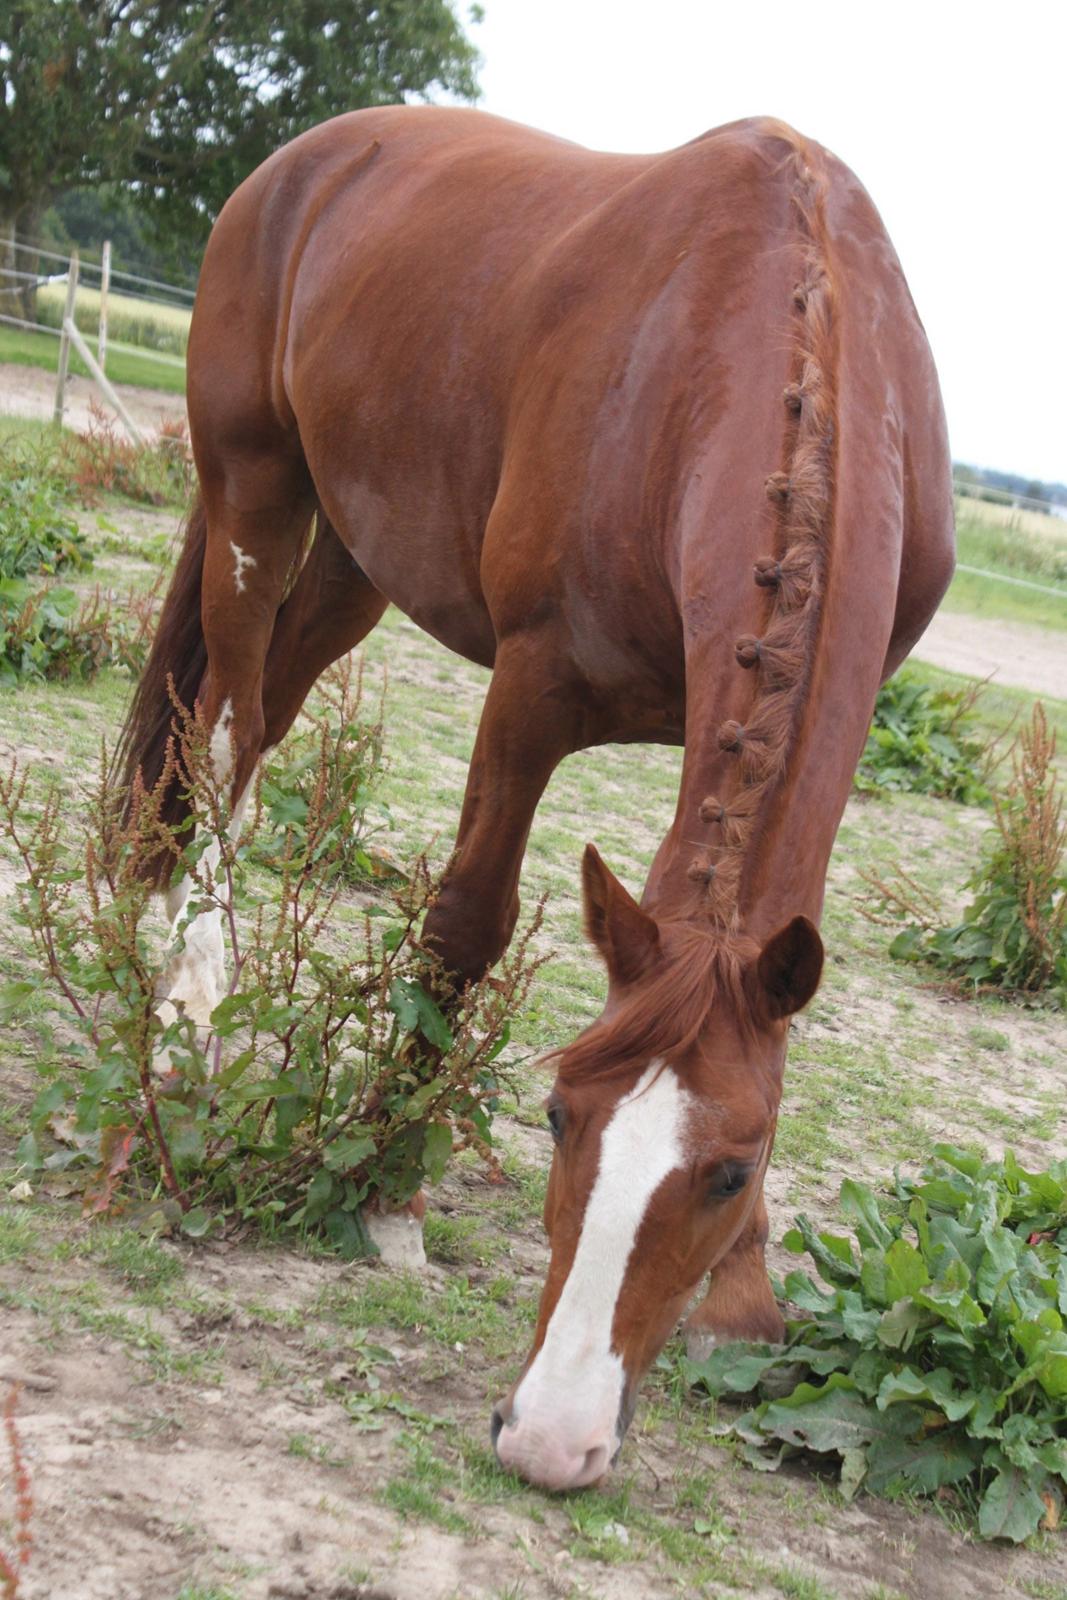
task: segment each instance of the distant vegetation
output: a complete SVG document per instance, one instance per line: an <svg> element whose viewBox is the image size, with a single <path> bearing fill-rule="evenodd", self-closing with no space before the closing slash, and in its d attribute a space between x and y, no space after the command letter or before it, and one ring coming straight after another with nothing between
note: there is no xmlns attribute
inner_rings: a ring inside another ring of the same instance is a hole
<svg viewBox="0 0 1067 1600"><path fill-rule="evenodd" d="M1046 482L995 469L974 467L964 463L955 462L952 467L956 484L965 485L976 498L983 498L982 490L997 491L989 497L1000 500L1003 495L1046 501L1056 505L1067 507L1067 485L1061 482Z"/></svg>

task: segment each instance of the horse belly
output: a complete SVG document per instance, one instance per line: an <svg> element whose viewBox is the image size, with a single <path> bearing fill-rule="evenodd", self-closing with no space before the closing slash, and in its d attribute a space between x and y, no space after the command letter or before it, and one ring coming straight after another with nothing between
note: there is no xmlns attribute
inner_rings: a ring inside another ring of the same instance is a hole
<svg viewBox="0 0 1067 1600"><path fill-rule="evenodd" d="M334 472L325 483L316 475L316 485L328 517L360 569L377 589L425 631L455 653L489 668L495 660L496 636L479 580L476 558L477 534L441 515L429 493L409 510L399 509L389 496L352 475Z"/></svg>

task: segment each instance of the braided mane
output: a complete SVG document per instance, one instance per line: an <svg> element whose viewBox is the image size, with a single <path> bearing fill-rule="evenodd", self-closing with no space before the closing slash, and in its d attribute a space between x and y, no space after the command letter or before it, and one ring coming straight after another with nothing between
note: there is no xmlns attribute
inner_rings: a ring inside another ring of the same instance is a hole
<svg viewBox="0 0 1067 1600"><path fill-rule="evenodd" d="M834 286L829 272L824 209L825 184L804 141L782 124L765 124L765 131L791 147L783 165L791 178L793 210L801 246L801 272L792 294L793 349L792 374L782 396L785 413L784 469L771 472L764 487L777 515L775 554L756 561L754 581L767 592L770 604L762 635L743 635L734 645L737 664L755 675L755 693L747 722L725 721L718 730L719 748L737 759L728 793L707 797L700 806L700 820L718 831L704 853L689 865L689 878L705 885L709 916L720 929L735 929L747 852L764 807L785 771L809 685L821 616L834 503L835 393Z"/></svg>

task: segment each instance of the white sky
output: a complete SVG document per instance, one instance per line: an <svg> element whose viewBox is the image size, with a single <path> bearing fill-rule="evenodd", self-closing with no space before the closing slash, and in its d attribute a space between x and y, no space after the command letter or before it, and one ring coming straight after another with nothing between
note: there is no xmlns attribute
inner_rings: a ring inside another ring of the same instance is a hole
<svg viewBox="0 0 1067 1600"><path fill-rule="evenodd" d="M756 113L779 116L831 148L857 172L879 208L895 243L938 362L955 458L1049 480L1067 479L1067 0L851 0L485 0L486 21L468 30L484 55L482 108L600 148L641 152L671 148L720 123Z"/></svg>

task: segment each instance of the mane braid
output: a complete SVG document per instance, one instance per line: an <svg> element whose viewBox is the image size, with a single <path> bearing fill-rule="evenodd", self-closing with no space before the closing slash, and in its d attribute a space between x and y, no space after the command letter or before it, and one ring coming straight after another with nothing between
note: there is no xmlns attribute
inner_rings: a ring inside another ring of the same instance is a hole
<svg viewBox="0 0 1067 1600"><path fill-rule="evenodd" d="M721 930L736 931L746 862L763 811L785 773L807 697L820 623L833 520L836 432L834 289L829 267L824 207L825 183L805 145L777 123L767 130L791 145L784 166L791 174L793 211L801 246L801 274L791 296L794 331L792 379L784 391L786 468L767 477L765 491L777 511L777 553L756 562L755 579L772 601L762 636L743 635L734 646L738 666L753 673L756 689L746 723L724 722L718 734L720 748L738 758L730 794L707 797L700 807L701 821L717 826L717 841L688 868L691 879L706 885L706 906L713 924Z"/></svg>

